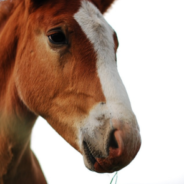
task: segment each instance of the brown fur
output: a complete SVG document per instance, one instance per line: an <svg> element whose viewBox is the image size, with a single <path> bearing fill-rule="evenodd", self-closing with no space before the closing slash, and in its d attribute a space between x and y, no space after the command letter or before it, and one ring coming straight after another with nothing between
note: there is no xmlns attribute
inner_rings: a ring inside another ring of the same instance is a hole
<svg viewBox="0 0 184 184"><path fill-rule="evenodd" d="M112 4L115 0L92 0L92 1L98 8L102 13L105 13L107 10Z"/></svg>
<svg viewBox="0 0 184 184"><path fill-rule="evenodd" d="M79 151L81 151L78 146L76 134L78 125L73 122L77 118L82 118L86 116L93 105L100 101L104 102L105 98L102 92L101 87L96 71L96 55L91 44L73 18L73 14L77 11L80 5L80 0L72 0L62 1L56 0L37 3L33 1L29 0L22 1L18 0L0 2L0 184L45 184L46 182L38 162L30 148L30 137L32 129L38 115L44 117L59 134L63 137L74 147ZM64 46L61 48L56 48L51 45L48 47L46 36L47 31L57 25L61 26L66 34L70 42L70 46ZM106 11L113 1L101 1L94 0L94 3L99 7L102 12Z"/></svg>

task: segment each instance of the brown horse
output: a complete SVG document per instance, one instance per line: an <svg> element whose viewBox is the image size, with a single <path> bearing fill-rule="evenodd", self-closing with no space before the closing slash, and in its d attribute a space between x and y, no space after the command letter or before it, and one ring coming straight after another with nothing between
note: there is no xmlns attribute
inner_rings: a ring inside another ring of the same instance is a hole
<svg viewBox="0 0 184 184"><path fill-rule="evenodd" d="M30 148L30 137L33 126L38 116L45 118L52 127L70 144L83 155L85 165L89 169L96 172L113 172L121 169L131 162L139 150L141 143L139 128L135 116L132 111L128 96L117 71L116 52L118 45L118 40L115 32L104 19L102 15L110 6L114 0L8 0L0 2L0 184L43 184L47 183L37 160Z"/></svg>

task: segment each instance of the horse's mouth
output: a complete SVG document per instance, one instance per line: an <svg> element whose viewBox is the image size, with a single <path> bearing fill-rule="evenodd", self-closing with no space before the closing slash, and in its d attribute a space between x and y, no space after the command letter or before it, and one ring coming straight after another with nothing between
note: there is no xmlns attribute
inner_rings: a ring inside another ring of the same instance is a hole
<svg viewBox="0 0 184 184"><path fill-rule="evenodd" d="M97 162L94 156L93 155L91 150L90 149L89 144L88 146L87 142L83 141L83 146L85 155L89 163L91 163L93 165Z"/></svg>
<svg viewBox="0 0 184 184"><path fill-rule="evenodd" d="M105 173L110 173L114 172L114 171L106 169L97 161L97 160L100 158L96 157L96 160L94 155L91 148L90 147L90 146L87 142L83 141L83 148L85 156L87 161L92 167L88 168L89 169L93 171L95 171L99 173L103 173L107 172Z"/></svg>

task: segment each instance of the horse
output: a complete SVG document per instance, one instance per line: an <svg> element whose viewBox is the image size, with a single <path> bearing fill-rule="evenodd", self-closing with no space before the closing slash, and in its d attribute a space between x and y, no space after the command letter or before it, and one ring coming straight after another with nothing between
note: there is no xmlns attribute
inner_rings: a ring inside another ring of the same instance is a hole
<svg viewBox="0 0 184 184"><path fill-rule="evenodd" d="M140 129L132 109L128 95L117 70L116 52L118 47L118 39L116 33L103 17L103 15L113 4L114 0L6 0L0 2L0 184L45 184L47 183L38 161L30 147L30 141L32 129L38 116L43 117L56 131L60 135L83 156L85 166L90 170L99 173L111 173L119 170L126 166L134 159L140 148L141 142Z"/></svg>

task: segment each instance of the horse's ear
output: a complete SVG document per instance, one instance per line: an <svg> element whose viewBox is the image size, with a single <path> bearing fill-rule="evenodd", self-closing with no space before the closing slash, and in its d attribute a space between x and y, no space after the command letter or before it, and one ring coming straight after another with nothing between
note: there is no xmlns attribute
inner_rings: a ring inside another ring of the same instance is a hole
<svg viewBox="0 0 184 184"><path fill-rule="evenodd" d="M92 1L98 8L101 12L102 14L106 12L107 10L112 4L115 0L92 0Z"/></svg>

